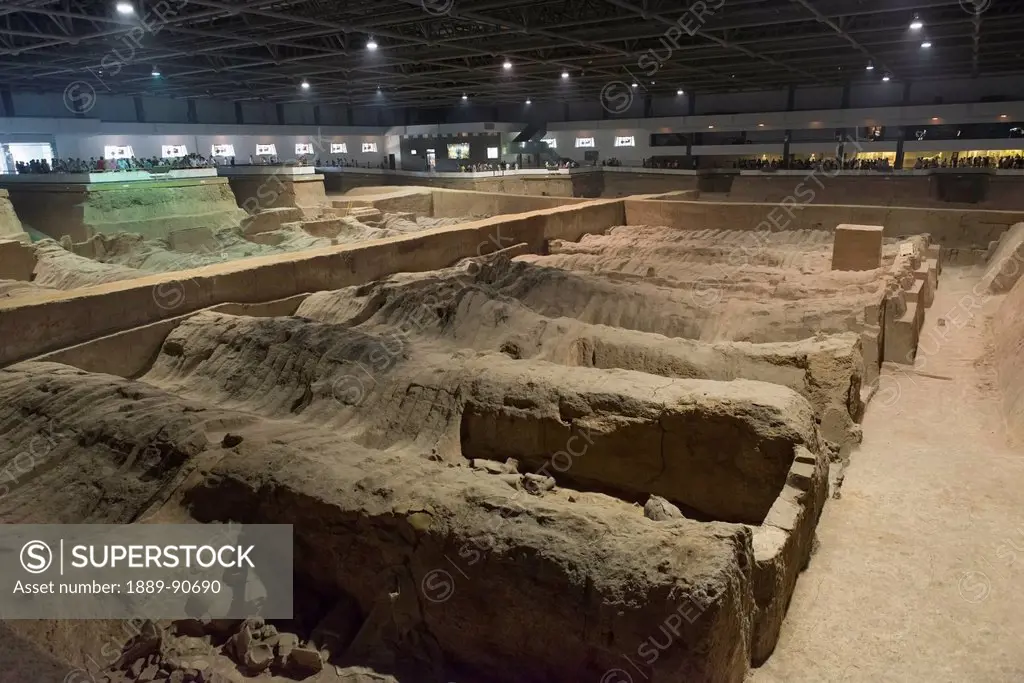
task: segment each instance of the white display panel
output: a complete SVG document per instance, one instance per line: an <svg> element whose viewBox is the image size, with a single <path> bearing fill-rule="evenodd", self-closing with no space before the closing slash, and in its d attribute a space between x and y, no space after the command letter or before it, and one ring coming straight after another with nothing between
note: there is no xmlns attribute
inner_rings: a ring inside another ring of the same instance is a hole
<svg viewBox="0 0 1024 683"><path fill-rule="evenodd" d="M622 136L615 138L614 147L635 147L635 136Z"/></svg>
<svg viewBox="0 0 1024 683"><path fill-rule="evenodd" d="M575 148L591 148L595 147L595 139L592 137L577 137L575 140Z"/></svg>
<svg viewBox="0 0 1024 683"><path fill-rule="evenodd" d="M104 147L104 158L109 159L115 159L130 158L135 157L131 146L124 146L108 145Z"/></svg>
<svg viewBox="0 0 1024 683"><path fill-rule="evenodd" d="M331 143L330 150L332 154L347 154L347 143Z"/></svg>
<svg viewBox="0 0 1024 683"><path fill-rule="evenodd" d="M377 144L376 142L363 142L362 145L362 153L374 153L378 151Z"/></svg>
<svg viewBox="0 0 1024 683"><path fill-rule="evenodd" d="M219 144L217 145L213 145L211 151L211 155L215 157L235 157L235 152L233 144Z"/></svg>
<svg viewBox="0 0 1024 683"><path fill-rule="evenodd" d="M256 155L276 155L277 153L275 144L256 144Z"/></svg>
<svg viewBox="0 0 1024 683"><path fill-rule="evenodd" d="M310 143L295 143L295 155L309 155L313 154L313 145Z"/></svg>
<svg viewBox="0 0 1024 683"><path fill-rule="evenodd" d="M554 138L545 138L540 141L546 143L550 149L557 149L557 140Z"/></svg>
<svg viewBox="0 0 1024 683"><path fill-rule="evenodd" d="M182 145L163 145L161 148L161 158L180 158L185 156L188 154L186 146Z"/></svg>
<svg viewBox="0 0 1024 683"><path fill-rule="evenodd" d="M470 146L468 142L466 143L455 143L447 145L447 154L449 159L468 159L470 154Z"/></svg>
<svg viewBox="0 0 1024 683"><path fill-rule="evenodd" d="M487 147L487 159L498 159L499 155L499 151L498 147Z"/></svg>

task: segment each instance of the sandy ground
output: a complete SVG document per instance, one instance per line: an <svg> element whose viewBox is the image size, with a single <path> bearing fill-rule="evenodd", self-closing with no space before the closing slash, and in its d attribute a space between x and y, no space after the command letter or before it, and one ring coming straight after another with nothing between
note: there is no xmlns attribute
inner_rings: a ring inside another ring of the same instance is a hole
<svg viewBox="0 0 1024 683"><path fill-rule="evenodd" d="M973 320L957 304L961 297L970 292L980 272L946 268L935 303L928 313L916 370L949 379L933 378L886 367L880 388L864 419L864 442L847 471L841 499L829 501L818 527L819 549L797 586L777 649L767 663L749 676L750 683L905 681L909 682L1024 681L1024 591L1020 590L1024 572L1024 518L1020 492L1024 482L1024 460L1007 446L989 349L989 317L1000 301L995 296ZM936 326L940 316L948 321L943 328Z"/></svg>

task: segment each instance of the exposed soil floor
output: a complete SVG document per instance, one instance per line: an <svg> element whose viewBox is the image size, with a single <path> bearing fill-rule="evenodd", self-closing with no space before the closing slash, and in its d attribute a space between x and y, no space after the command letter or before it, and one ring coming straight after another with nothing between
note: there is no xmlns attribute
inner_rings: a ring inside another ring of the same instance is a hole
<svg viewBox="0 0 1024 683"><path fill-rule="evenodd" d="M406 682L515 683L581 680L627 683L613 676L673 612L701 603L701 617L675 635L681 640L635 674L654 681L734 682L771 650L787 596L809 551L836 443L859 436L862 360L856 326L884 289L885 269L843 275L829 271L830 239L822 233L701 232L618 227L577 243L555 242L547 256L502 257L310 295L292 317L255 317L199 312L170 332L151 368L134 381L49 363L20 363L0 371L0 456L44 432L61 434L41 461L41 471L0 499L0 518L10 520L107 522L234 519L295 524L301 613L288 627L317 647L315 631L329 619L344 621L348 636L337 664L306 680L389 680L354 672L348 664L369 664ZM114 630L110 624L82 632L53 622L11 624L9 642L46 643L48 655L78 663ZM925 506L903 506L909 484L866 503L864 514L910 529ZM774 658L754 674L773 682L799 680L806 664L796 657L797 676L787 670L786 638ZM246 680L228 655L205 640L195 654L214 660L224 682ZM830 613L805 624L808 638L850 633L855 628ZM422 581L442 567L458 589L436 602ZM566 469L549 470L550 455L575 441L588 443ZM857 451L834 509L856 503ZM452 554L487 537L479 558L448 570ZM872 477L894 476L892 447L885 454ZM907 389L893 402L884 383L877 399L909 411ZM942 563L915 556L911 581ZM838 600L853 596L855 576L833 586ZM798 618L807 593L808 573L791 611ZM890 562L902 547L879 549L879 560ZM849 545L856 565L870 542ZM810 571L829 555L826 537ZM895 505L905 514L894 520L880 512ZM895 259L895 243L885 246L885 266ZM112 681L152 680L117 672ZM944 472L944 493L960 473ZM130 271L124 262L95 264ZM520 499L511 518L509 496Z"/></svg>
<svg viewBox="0 0 1024 683"><path fill-rule="evenodd" d="M797 586L776 651L764 666L750 674L751 683L907 681L914 683L1017 682L1024 680L1024 589L1024 496L1024 458L1007 444L991 356L990 318L1002 297L990 297L982 308L967 312L959 302L973 291L981 270L947 267L943 272L934 306L928 311L915 372L885 366L878 394L866 409L863 446L853 454L839 500L829 500L818 527L820 546Z"/></svg>
<svg viewBox="0 0 1024 683"><path fill-rule="evenodd" d="M336 218L328 234L307 232L299 222L247 237L239 227L204 229L186 245L178 245L173 237L165 239L148 239L141 235L126 233L95 236L88 242L72 246L47 239L34 244L37 262L32 283L0 282L0 295L16 296L19 290L43 288L65 290L140 277L154 273L171 272L253 257L292 252L401 235L459 223L460 219L422 217L405 214L384 214L372 225L365 224L352 215Z"/></svg>
<svg viewBox="0 0 1024 683"><path fill-rule="evenodd" d="M679 633L682 645L644 665L654 679L732 683L771 649L787 597L811 547L815 520L825 499L831 446L822 440L824 414L838 412L836 442L851 436L861 410L859 337L840 327L880 291L882 273L870 272L830 283L850 296L818 297L802 311L796 298L775 304L798 320L829 318L835 335L801 336L798 324L765 330L762 343L689 340L716 311L690 299L694 281L747 238L736 234L710 233L670 250L674 231L643 229L641 238L664 241L667 252L646 255L662 276L628 273L620 258L633 247L624 230L580 245L558 243L550 256L467 260L459 266L310 295L292 317L253 317L204 312L185 320L167 336L151 368L134 381L46 363L19 363L0 372L0 444L21 444L44 428L65 434L44 473L0 499L2 518L107 521L176 519L221 520L245 510L246 520L293 523L298 536L297 573L311 592L293 627L305 639L334 602L352 628L346 659L401 674L401 681L519 682L595 678L616 670L672 612L699 603L706 617ZM765 288L806 287L830 245L816 236L805 246L796 235L775 235L770 257L757 252L757 275L722 281L721 301L753 302ZM453 599L436 608L414 594L426 575L445 566L445 553L483 535L499 545L446 572L459 584ZM56 654L78 661L83 639L69 631L45 637ZM643 299L678 302L671 316L631 308ZM13 631L39 643L55 626L15 624ZM581 444L585 455L550 468L552 454ZM512 495L523 499L513 522L496 534ZM603 262L583 263L573 251L609 254ZM704 257L680 264L676 257L687 249ZM213 653L203 652L232 670L227 654ZM507 670L514 658L523 661L514 677ZM534 622L539 609L547 615L543 629ZM390 590L398 603L377 604Z"/></svg>

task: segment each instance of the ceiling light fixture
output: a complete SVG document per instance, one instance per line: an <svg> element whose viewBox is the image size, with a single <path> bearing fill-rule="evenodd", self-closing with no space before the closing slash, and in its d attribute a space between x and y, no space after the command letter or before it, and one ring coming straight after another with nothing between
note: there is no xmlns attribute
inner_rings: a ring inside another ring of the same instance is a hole
<svg viewBox="0 0 1024 683"><path fill-rule="evenodd" d="M116 5L116 9L118 13L126 15L130 15L135 13L134 7L131 3L127 2L118 2Z"/></svg>
<svg viewBox="0 0 1024 683"><path fill-rule="evenodd" d="M160 77L161 73L155 65L152 69L151 74L154 77Z"/></svg>
<svg viewBox="0 0 1024 683"><path fill-rule="evenodd" d="M309 89L310 85L308 81L304 80L301 83L301 88L304 89Z"/></svg>
<svg viewBox="0 0 1024 683"><path fill-rule="evenodd" d="M869 62L866 67L867 72L868 71L872 71L875 68L872 62Z"/></svg>
<svg viewBox="0 0 1024 683"><path fill-rule="evenodd" d="M677 90L677 95L680 96L681 96L684 94L684 90L680 89Z"/></svg>
<svg viewBox="0 0 1024 683"><path fill-rule="evenodd" d="M468 100L468 96L466 94L462 94L461 99L464 101Z"/></svg>
<svg viewBox="0 0 1024 683"><path fill-rule="evenodd" d="M374 51L378 49L378 45L376 41L371 37L366 45L367 50Z"/></svg>
<svg viewBox="0 0 1024 683"><path fill-rule="evenodd" d="M567 71L563 71L561 74L561 78L563 79L567 79L569 78L569 74Z"/></svg>
<svg viewBox="0 0 1024 683"><path fill-rule="evenodd" d="M921 43L921 48L926 49L931 48L933 44L929 41L925 41Z"/></svg>
<svg viewBox="0 0 1024 683"><path fill-rule="evenodd" d="M885 82L889 82L891 79L890 75L887 74L883 76L882 81Z"/></svg>
<svg viewBox="0 0 1024 683"><path fill-rule="evenodd" d="M639 83L633 82L631 87L633 88L637 88Z"/></svg>
<svg viewBox="0 0 1024 683"><path fill-rule="evenodd" d="M763 123L758 123L758 127L763 127L766 125Z"/></svg>
<svg viewBox="0 0 1024 683"><path fill-rule="evenodd" d="M532 100L531 99L527 99L525 102L526 105L528 105L532 104Z"/></svg>
<svg viewBox="0 0 1024 683"><path fill-rule="evenodd" d="M713 129L714 127L714 125L713 124L709 124L708 127L709 129Z"/></svg>
<svg viewBox="0 0 1024 683"><path fill-rule="evenodd" d="M910 29L915 30L919 30L923 27L923 23L920 19L918 15L915 14L914 18L910 25Z"/></svg>
<svg viewBox="0 0 1024 683"><path fill-rule="evenodd" d="M512 64L510 61L506 60L503 64L503 69L506 70L511 70L512 66Z"/></svg>
<svg viewBox="0 0 1024 683"><path fill-rule="evenodd" d="M1003 119L1009 118L1008 117L1008 115L1006 114L1000 114L1000 118Z"/></svg>

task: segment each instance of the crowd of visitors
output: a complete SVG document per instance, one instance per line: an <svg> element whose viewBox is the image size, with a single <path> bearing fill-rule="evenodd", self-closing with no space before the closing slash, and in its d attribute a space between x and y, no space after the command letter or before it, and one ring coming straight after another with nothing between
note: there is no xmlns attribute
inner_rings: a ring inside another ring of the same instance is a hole
<svg viewBox="0 0 1024 683"><path fill-rule="evenodd" d="M951 168L988 168L1011 169L1024 169L1024 156L1019 154L1011 156L1002 156L997 159L993 156L981 156L959 157L955 159L948 159L936 157L928 158L919 158L915 161L914 169Z"/></svg>
<svg viewBox="0 0 1024 683"><path fill-rule="evenodd" d="M663 169L685 169L686 167L683 162L676 159L657 159L653 158L647 159L643 159L642 163L642 167L646 168Z"/></svg>
<svg viewBox="0 0 1024 683"><path fill-rule="evenodd" d="M373 167L369 161L361 165L358 161L342 157L340 158L328 159L324 165L328 167L341 167L364 168L371 168ZM382 161L375 167L380 168L386 168L387 164ZM314 162L317 167L322 166L321 161L318 157Z"/></svg>
<svg viewBox="0 0 1024 683"><path fill-rule="evenodd" d="M160 158L155 156L141 159L135 157L116 159L107 159L103 157L79 158L62 158L54 159L52 165L47 159L34 159L27 162L16 162L15 167L19 174L79 173L127 171L160 169L209 168L219 165L214 157L208 158L198 154L190 154L180 158ZM230 163L234 165L233 157Z"/></svg>
<svg viewBox="0 0 1024 683"><path fill-rule="evenodd" d="M843 170L861 170L886 171L892 168L888 159L883 157L876 159L859 159L855 158L843 160L842 165ZM733 163L733 168L744 170L758 170L767 171L783 169L787 168L780 159L742 159ZM792 159L788 168L795 170L809 170L823 167L836 169L837 159L829 157L824 159L811 158L803 159Z"/></svg>
<svg viewBox="0 0 1024 683"><path fill-rule="evenodd" d="M510 170L519 170L519 163L509 163L505 161L499 161L501 162L487 163L459 164L459 172L502 172Z"/></svg>

